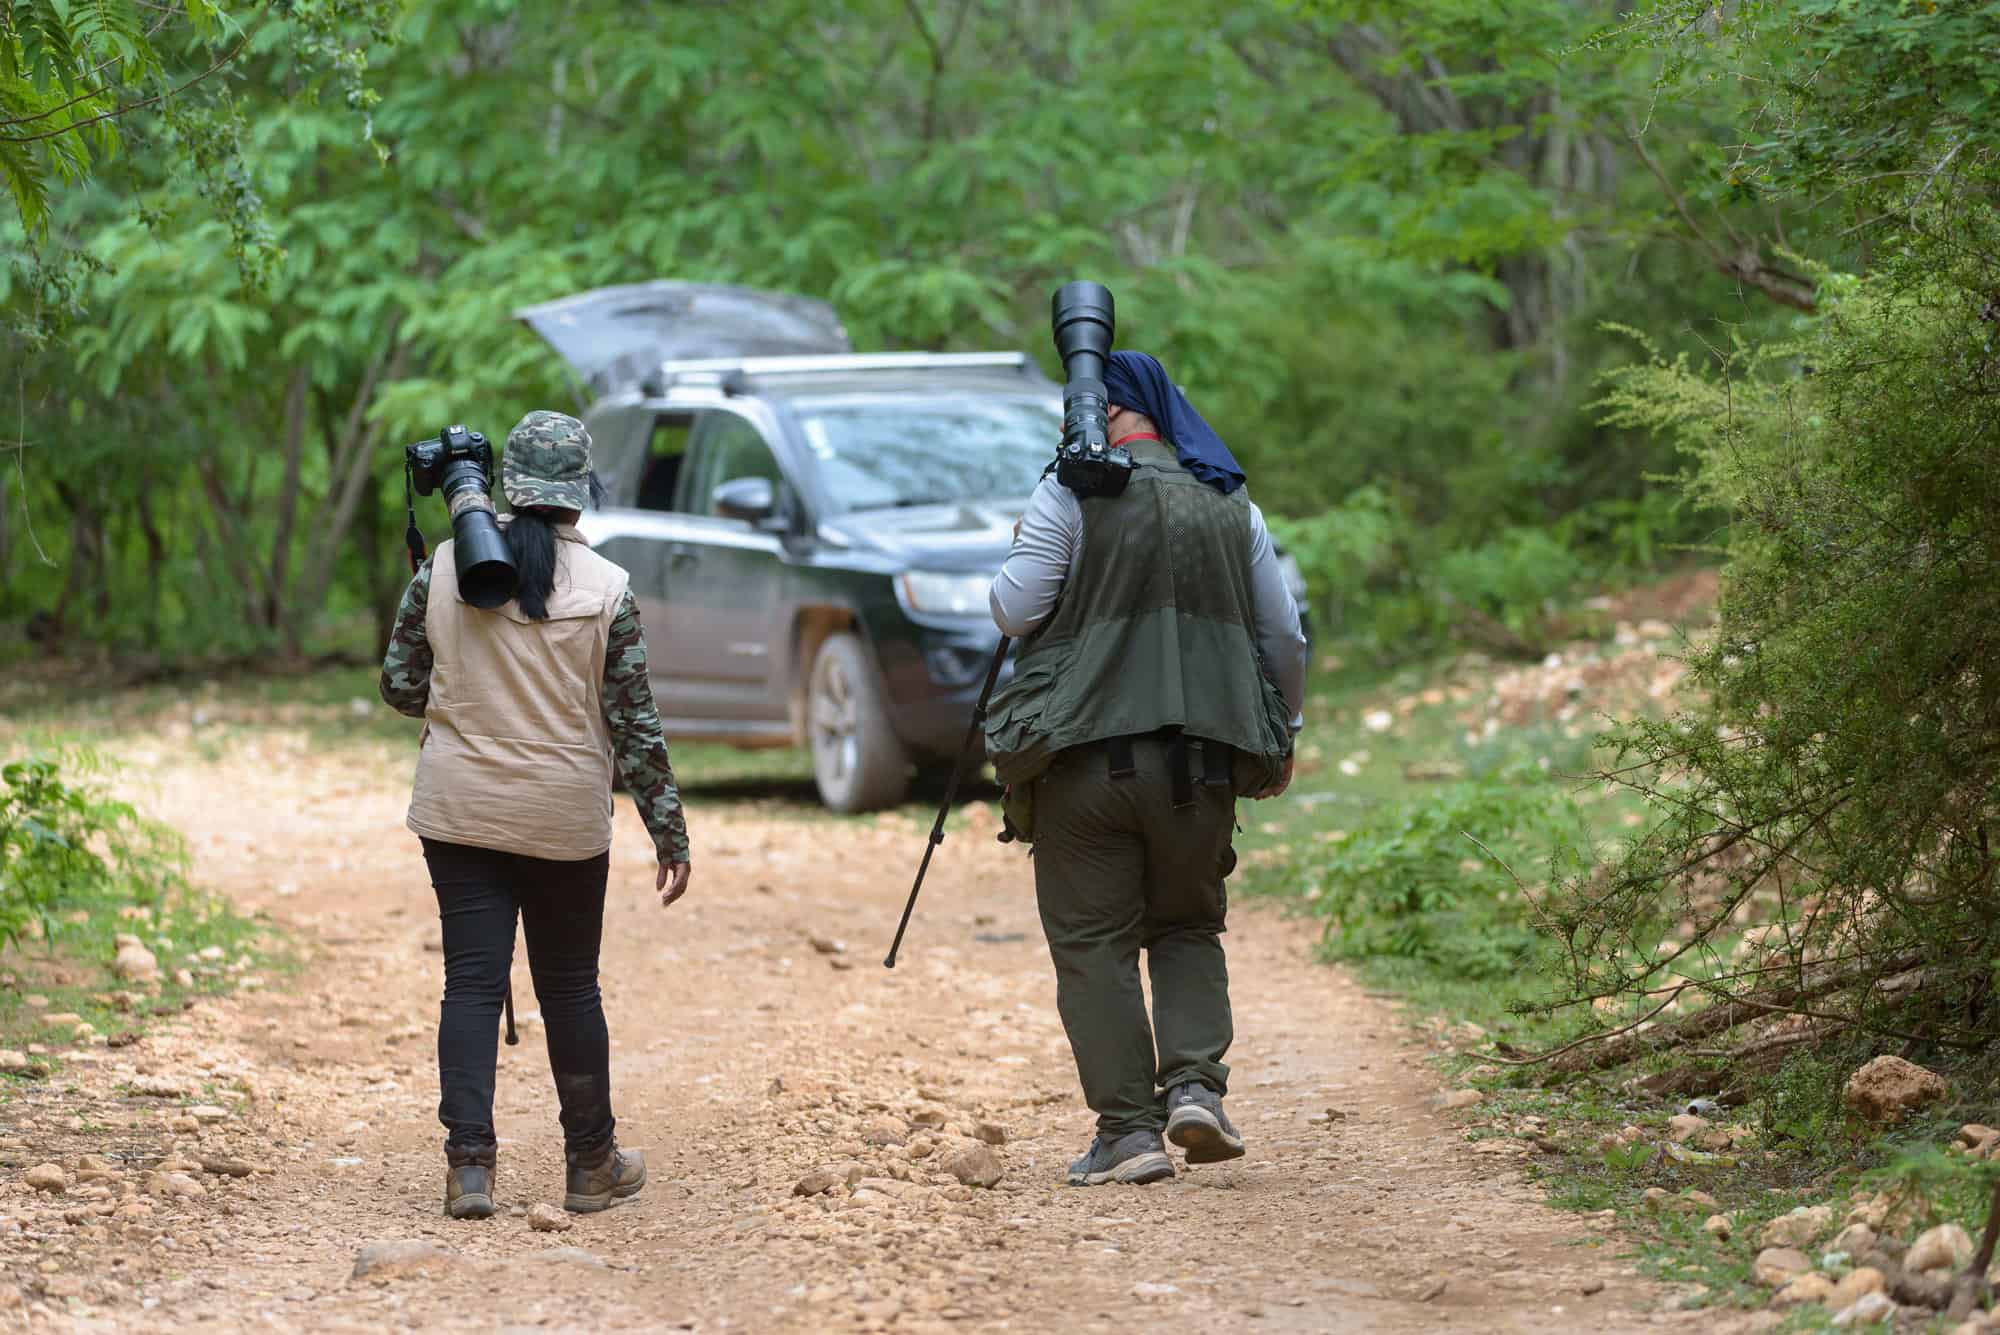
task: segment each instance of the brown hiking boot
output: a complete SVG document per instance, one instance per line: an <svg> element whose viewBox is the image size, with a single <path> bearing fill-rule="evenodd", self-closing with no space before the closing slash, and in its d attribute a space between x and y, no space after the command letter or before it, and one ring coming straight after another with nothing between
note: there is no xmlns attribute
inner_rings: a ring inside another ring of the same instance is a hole
<svg viewBox="0 0 2000 1335"><path fill-rule="evenodd" d="M605 1210L621 1200L635 1195L645 1186L646 1168L642 1152L617 1149L614 1143L605 1149L595 1162L576 1161L568 1169L564 1207L567 1211L585 1213Z"/></svg>
<svg viewBox="0 0 2000 1335"><path fill-rule="evenodd" d="M491 1165L468 1164L451 1166L448 1171L444 1207L444 1212L450 1217L458 1219L481 1219L493 1216L496 1211L493 1195L493 1169Z"/></svg>

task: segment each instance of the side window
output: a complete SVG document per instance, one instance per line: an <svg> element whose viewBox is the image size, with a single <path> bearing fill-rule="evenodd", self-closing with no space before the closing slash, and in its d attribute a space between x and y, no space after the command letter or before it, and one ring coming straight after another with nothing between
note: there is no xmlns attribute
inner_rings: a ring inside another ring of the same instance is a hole
<svg viewBox="0 0 2000 1335"><path fill-rule="evenodd" d="M691 415L662 416L655 420L644 462L636 504L640 509L673 510L694 421Z"/></svg>
<svg viewBox="0 0 2000 1335"><path fill-rule="evenodd" d="M772 450L754 424L732 413L714 412L706 418L699 437L696 466L688 470L678 509L707 516L715 514L713 492L724 483L746 477L765 478L777 486L784 478Z"/></svg>

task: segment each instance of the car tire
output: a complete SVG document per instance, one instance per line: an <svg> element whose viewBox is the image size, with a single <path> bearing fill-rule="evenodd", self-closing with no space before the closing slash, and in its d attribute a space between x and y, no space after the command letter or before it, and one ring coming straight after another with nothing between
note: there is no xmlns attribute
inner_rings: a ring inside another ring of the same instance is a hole
<svg viewBox="0 0 2000 1335"><path fill-rule="evenodd" d="M842 631L823 641L814 658L807 686L807 730L817 788L825 807L843 814L877 810L898 804L909 791L911 759L890 725L884 692L872 659L858 636Z"/></svg>

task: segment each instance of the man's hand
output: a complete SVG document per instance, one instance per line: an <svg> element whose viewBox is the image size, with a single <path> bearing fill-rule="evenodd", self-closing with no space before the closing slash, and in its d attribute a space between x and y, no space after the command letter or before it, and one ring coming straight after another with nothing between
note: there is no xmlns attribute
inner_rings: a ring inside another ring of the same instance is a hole
<svg viewBox="0 0 2000 1335"><path fill-rule="evenodd" d="M656 889L660 894L662 908L671 906L687 892L692 865L685 862L672 862L661 860L658 865L656 880Z"/></svg>
<svg viewBox="0 0 2000 1335"><path fill-rule="evenodd" d="M1295 754L1286 757L1282 771L1276 782L1262 791L1252 794L1254 801L1280 797L1288 788L1294 776Z"/></svg>

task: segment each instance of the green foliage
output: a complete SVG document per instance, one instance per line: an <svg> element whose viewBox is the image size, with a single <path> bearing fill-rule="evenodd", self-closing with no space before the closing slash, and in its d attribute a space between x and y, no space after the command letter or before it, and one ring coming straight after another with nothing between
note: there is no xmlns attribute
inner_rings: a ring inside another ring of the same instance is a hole
<svg viewBox="0 0 2000 1335"><path fill-rule="evenodd" d="M56 932L55 914L84 900L109 895L132 904L157 904L182 884L185 855L174 833L140 817L132 807L64 777L57 759L36 757L8 763L0 772L0 948L13 943L29 932L45 937ZM87 756L71 756L70 767L88 763Z"/></svg>
<svg viewBox="0 0 2000 1335"><path fill-rule="evenodd" d="M1517 883L1507 869L1556 845L1574 843L1582 833L1581 812L1537 767L1522 765L1374 809L1343 838L1318 844L1295 864L1301 897L1311 912L1329 920L1324 938L1329 954L1345 960L1387 956L1422 960L1468 978L1502 978L1519 972L1534 943L1535 892Z"/></svg>
<svg viewBox="0 0 2000 1335"><path fill-rule="evenodd" d="M387 36L399 0L248 0L234 4L195 0L159 5L133 0L10 0L0 11L0 183L11 197L20 228L0 226L0 310L7 316L0 329L37 348L84 312L82 285L105 270L75 226L81 213L102 213L106 201L87 186L100 180L129 140L142 147L143 160L127 170L138 197L117 207L163 236L195 209L224 227L238 277L246 286L259 287L283 259L245 153L246 113L226 74L254 49L276 45L290 53L288 99L310 106L325 83L338 83L350 112L365 114L377 97L366 85L364 43ZM57 187L95 208L61 207Z"/></svg>
<svg viewBox="0 0 2000 1335"><path fill-rule="evenodd" d="M1663 354L1606 376L1602 411L1613 426L1654 431L1687 454L1686 493L1729 517L1720 632L1688 656L1702 705L1679 718L1625 725L1613 776L1651 798L1658 818L1612 867L1574 883L1553 913L1577 999L1636 993L1676 978L1699 978L1715 999L1782 983L1816 987L1813 1015L1899 1040L1970 1052L2000 1036L1991 965L2000 957L2000 924L1991 911L2000 865L2000 681L1987 667L2000 652L2000 473L1994 469L2000 231L1990 207L2000 115L1990 60L1973 54L2000 32L1991 7L1931 7L1874 0L1746 8L1724 49L1773 78L1775 136L1750 159L1774 199L1811 188L1861 212L1881 263L1861 274L1815 265L1816 312L1784 339L1738 339L1701 360ZM1776 925L1747 947L1735 937L1752 920Z"/></svg>
<svg viewBox="0 0 2000 1335"><path fill-rule="evenodd" d="M1512 527L1485 544L1448 553L1439 564L1437 579L1440 592L1458 605L1489 615L1517 634L1525 632L1535 620L1551 612L1556 600L1568 594L1584 574L1581 560L1558 537L1541 528Z"/></svg>
<svg viewBox="0 0 2000 1335"><path fill-rule="evenodd" d="M371 645L397 593L394 449L444 420L469 419L497 436L526 409L569 402L556 362L509 314L520 305L600 284L668 276L784 288L833 299L861 347L1047 347L1047 291L1082 272L1114 285L1126 344L1157 351L1244 458L1265 509L1306 522L1326 513L1392 522L1398 534L1359 587L1346 582L1366 552L1320 523L1321 595L1391 656L1420 651L1460 623L1435 611L1437 561L1456 550L1475 605L1506 623L1524 571L1495 573L1530 531L1591 506L1640 506L1671 451L1643 432L1594 425L1576 411L1592 370L1632 356L1597 320L1639 308L1687 324L1721 310L1754 329L1725 283L1679 245L1656 187L1606 128L1651 99L1652 60L1583 41L1616 7L1537 0L1498 22L1487 6L1449 0L1414 7L1199 0L1168 15L1138 0L957 6L887 0L680 7L441 0L391 18L389 0L217 5L206 30L184 17L152 39L160 78L183 81L234 51L221 72L158 110L162 121L113 119L121 151L49 196L45 244L0 225L0 299L11 379L0 470L0 620L43 614L72 637L163 657ZM1574 567L1686 534L1624 541L1625 521L1603 507L1597 524L1561 530ZM1706 129L1693 117L1660 122L1660 160L1678 167ZM72 314L64 346L37 349L54 310ZM43 0L8 12L78 12Z"/></svg>
<svg viewBox="0 0 2000 1335"><path fill-rule="evenodd" d="M1897 1034L1915 1026L1949 1042L1974 1043L2000 1023L1987 1000L2000 941L1990 909L1995 870L1992 827L2000 780L1995 687L1980 667L1993 654L2000 567L1990 516L2000 511L1988 401L2000 377L1991 330L1978 316L1991 278L1969 269L1905 288L1886 278L1850 285L1808 335L1784 346L1744 350L1713 374L1666 362L1613 379L1606 410L1671 431L1695 457L1690 487L1735 515L1719 634L1688 659L1708 707L1673 721L1632 723L1620 732L1620 767L1639 761L1634 782L1659 798L1660 819L1608 877L1577 889L1576 984L1591 993L1637 986L1666 962L1652 946L1663 924L1693 924L1681 967L1722 955L1748 912L1794 924L1759 955L1728 972L1741 980L1837 958L1892 973L1921 958L1930 968L1919 996L1856 989L1846 1004L1854 1018Z"/></svg>
<svg viewBox="0 0 2000 1335"><path fill-rule="evenodd" d="M1754 1107L1763 1141L1782 1150L1814 1154L1842 1144L1848 1116L1841 1101L1844 1082L1854 1067L1833 1055L1807 1052L1792 1056L1761 1085Z"/></svg>
<svg viewBox="0 0 2000 1335"><path fill-rule="evenodd" d="M1934 1140L1901 1146L1880 1165L1859 1176L1862 1189L1884 1193L1892 1199L1910 1202L1923 1220L1942 1219L1962 1223L1976 1240L1991 1205L1994 1186L2000 1179L2000 1163L1942 1151Z"/></svg>
<svg viewBox="0 0 2000 1335"><path fill-rule="evenodd" d="M1605 1168L1616 1177L1625 1178L1632 1176L1651 1163L1659 1154L1658 1145L1643 1139L1625 1145L1611 1140L1603 1146L1601 1152Z"/></svg>

